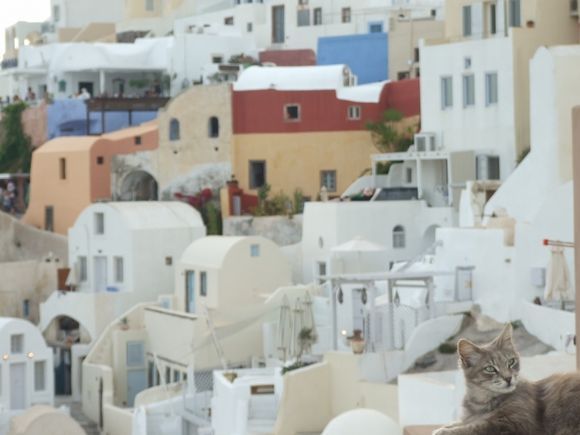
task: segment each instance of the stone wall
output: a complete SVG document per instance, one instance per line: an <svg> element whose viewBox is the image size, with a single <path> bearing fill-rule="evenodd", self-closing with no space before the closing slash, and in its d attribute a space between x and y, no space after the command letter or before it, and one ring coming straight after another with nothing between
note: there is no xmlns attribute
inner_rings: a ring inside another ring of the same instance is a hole
<svg viewBox="0 0 580 435"><path fill-rule="evenodd" d="M272 240L280 246L285 246L300 243L302 238L302 215L295 215L290 218L286 216L269 216L265 217L239 216L231 217L224 219L223 226L223 231L224 235L233 236L259 235Z"/></svg>

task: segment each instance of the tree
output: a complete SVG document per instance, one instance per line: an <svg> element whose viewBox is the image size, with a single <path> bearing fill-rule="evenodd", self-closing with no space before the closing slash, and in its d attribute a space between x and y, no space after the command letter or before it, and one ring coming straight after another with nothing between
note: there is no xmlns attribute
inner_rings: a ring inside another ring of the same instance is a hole
<svg viewBox="0 0 580 435"><path fill-rule="evenodd" d="M22 122L22 112L26 109L27 105L23 102L17 102L7 106L2 110L2 114L0 142L0 172L19 172L30 173L31 157L32 153L30 137L25 134Z"/></svg>
<svg viewBox="0 0 580 435"><path fill-rule="evenodd" d="M398 123L403 119L403 114L395 109L389 109L384 112L381 120L377 122L367 122L366 127L371 133L375 144L380 151L385 152L405 152L413 142L413 133L411 128L402 133L398 127Z"/></svg>

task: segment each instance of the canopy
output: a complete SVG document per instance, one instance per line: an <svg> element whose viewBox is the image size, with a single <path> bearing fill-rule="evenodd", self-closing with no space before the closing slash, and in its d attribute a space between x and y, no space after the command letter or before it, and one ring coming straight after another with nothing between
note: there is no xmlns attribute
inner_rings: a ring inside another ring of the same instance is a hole
<svg viewBox="0 0 580 435"><path fill-rule="evenodd" d="M357 236L351 240L340 245L338 245L332 248L331 251L336 252L378 252L387 250L385 246L374 243L367 240L360 236Z"/></svg>
<svg viewBox="0 0 580 435"><path fill-rule="evenodd" d="M545 300L560 300L558 301L572 300L571 288L569 276L569 271L563 251L562 247L553 247L551 253L550 264L549 262L545 295Z"/></svg>

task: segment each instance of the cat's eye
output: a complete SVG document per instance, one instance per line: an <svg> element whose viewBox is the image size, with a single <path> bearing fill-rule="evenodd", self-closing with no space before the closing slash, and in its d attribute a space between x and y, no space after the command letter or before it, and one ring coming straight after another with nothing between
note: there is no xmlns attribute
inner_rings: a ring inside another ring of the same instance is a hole
<svg viewBox="0 0 580 435"><path fill-rule="evenodd" d="M488 373L495 373L498 371L494 368L496 367L490 366L486 366L484 369L485 372Z"/></svg>
<svg viewBox="0 0 580 435"><path fill-rule="evenodd" d="M514 366L515 366L516 362L516 360L517 359L513 358L508 361L508 367L510 367L510 368Z"/></svg>

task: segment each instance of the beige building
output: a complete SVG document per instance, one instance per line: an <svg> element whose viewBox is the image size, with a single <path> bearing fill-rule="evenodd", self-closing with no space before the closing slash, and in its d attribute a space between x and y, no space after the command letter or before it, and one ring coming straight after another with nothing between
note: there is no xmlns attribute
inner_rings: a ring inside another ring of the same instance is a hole
<svg viewBox="0 0 580 435"><path fill-rule="evenodd" d="M159 128L159 148L135 154L115 157L113 173L118 174L117 180L121 180L127 171L144 170L154 175L159 185L160 198L172 200L177 192L189 195L194 195L204 188L218 189L224 186L231 174L232 113L231 88L227 84L195 86L180 94L169 102L165 108L160 110L157 120Z"/></svg>
<svg viewBox="0 0 580 435"><path fill-rule="evenodd" d="M415 18L404 12L392 14L390 20L388 38L389 80L399 80L407 78L415 78L420 77L420 71L419 44L421 39L439 39L444 36L445 22L434 17Z"/></svg>
<svg viewBox="0 0 580 435"><path fill-rule="evenodd" d="M578 43L578 18L571 13L569 0L484 1L480 0L448 0L446 4L445 38L426 41L421 49L421 87L422 131L437 148L449 151L474 150L476 177L482 180L505 180L513 171L522 152L530 148L530 61L539 47Z"/></svg>

